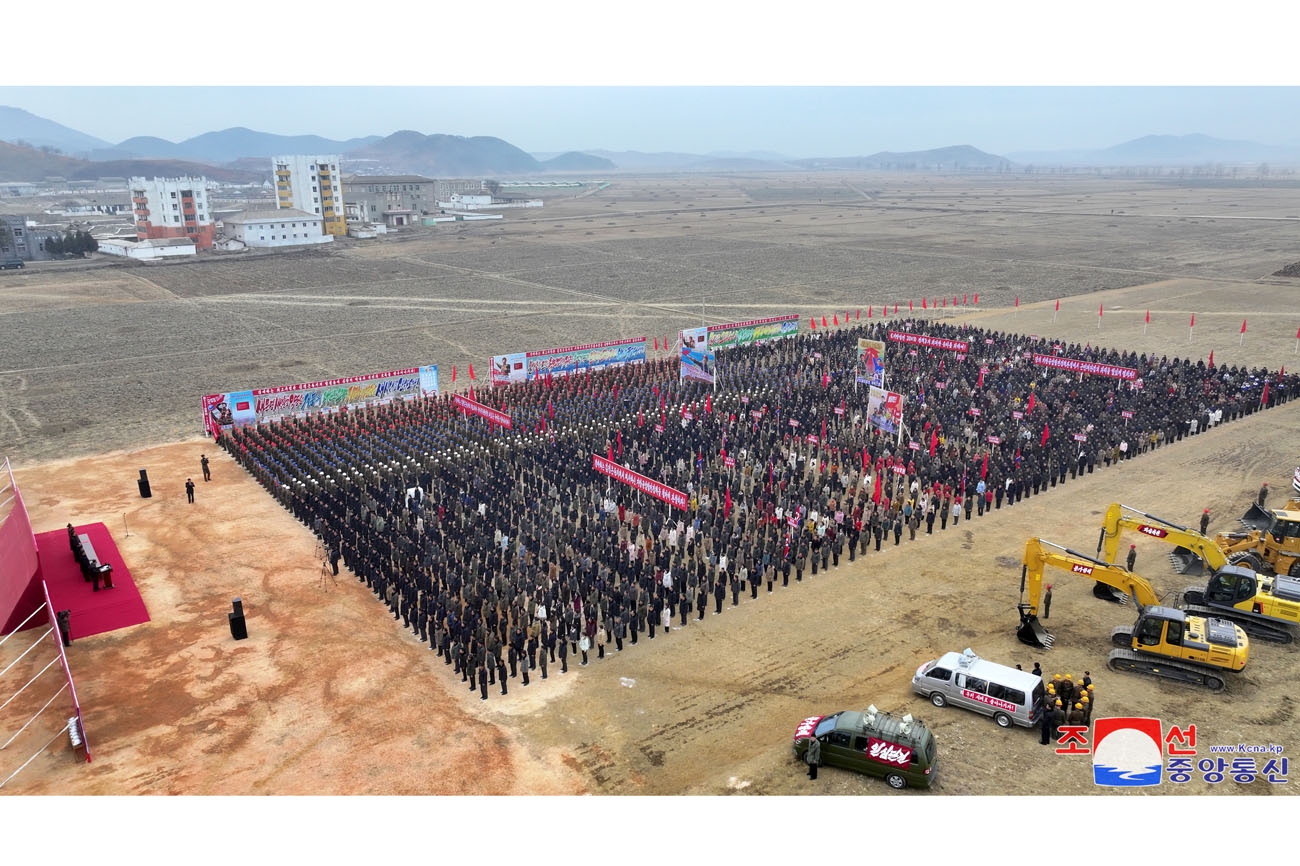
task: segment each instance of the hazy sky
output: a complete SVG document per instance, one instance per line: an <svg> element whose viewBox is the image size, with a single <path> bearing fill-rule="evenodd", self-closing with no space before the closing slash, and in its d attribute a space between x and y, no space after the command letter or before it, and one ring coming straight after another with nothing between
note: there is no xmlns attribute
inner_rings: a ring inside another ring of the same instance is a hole
<svg viewBox="0 0 1300 866"><path fill-rule="evenodd" d="M1104 147L1144 135L1200 133L1272 144L1300 144L1299 87L380 87L0 87L0 104L17 106L113 143L138 134L176 140L237 125L282 134L312 133L338 139L412 129L425 133L498 136L530 152L590 149L703 152L767 150L793 157L862 155L882 150L911 150L966 143L996 154L1027 150Z"/></svg>

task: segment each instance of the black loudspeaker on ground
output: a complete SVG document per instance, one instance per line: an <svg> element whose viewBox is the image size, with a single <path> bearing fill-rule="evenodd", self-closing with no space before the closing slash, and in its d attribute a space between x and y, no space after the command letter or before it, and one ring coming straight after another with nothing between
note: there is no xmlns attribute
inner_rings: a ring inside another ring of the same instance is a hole
<svg viewBox="0 0 1300 866"><path fill-rule="evenodd" d="M241 640L246 639L248 635L244 612L243 611L241 598L235 598L232 603L233 611L228 614L229 625L232 636L235 640Z"/></svg>
<svg viewBox="0 0 1300 866"><path fill-rule="evenodd" d="M137 482L141 498L151 498L151 486L145 469L139 469L139 478Z"/></svg>

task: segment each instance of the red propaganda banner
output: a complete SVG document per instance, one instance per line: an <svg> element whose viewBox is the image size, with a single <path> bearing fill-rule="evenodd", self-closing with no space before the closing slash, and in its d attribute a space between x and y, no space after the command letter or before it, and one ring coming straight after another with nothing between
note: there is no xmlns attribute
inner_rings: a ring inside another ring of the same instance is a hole
<svg viewBox="0 0 1300 866"><path fill-rule="evenodd" d="M661 433L664 432L664 427L660 424L656 424L654 427L655 432Z"/></svg>
<svg viewBox="0 0 1300 866"><path fill-rule="evenodd" d="M612 461L593 454L593 469L682 510L687 508L688 502L686 494L626 468Z"/></svg>
<svg viewBox="0 0 1300 866"><path fill-rule="evenodd" d="M746 395L742 395L740 399L743 404L747 404L750 402L750 398Z"/></svg>
<svg viewBox="0 0 1300 866"><path fill-rule="evenodd" d="M833 412L837 415L842 415L846 414L844 408L840 407L834 407Z"/></svg>
<svg viewBox="0 0 1300 866"><path fill-rule="evenodd" d="M1167 537L1168 533L1166 529L1143 524L1145 525L1139 525L1138 531L1144 534L1152 537L1161 538Z"/></svg>
<svg viewBox="0 0 1300 866"><path fill-rule="evenodd" d="M798 427L799 423L797 419L790 419L788 423L792 427Z"/></svg>
<svg viewBox="0 0 1300 866"><path fill-rule="evenodd" d="M797 727L794 737L796 741L802 738L812 736L817 725L824 716L810 717L803 720Z"/></svg>
<svg viewBox="0 0 1300 866"><path fill-rule="evenodd" d="M507 429L512 429L512 422L510 416L466 397L459 395L453 395L453 402L456 407L467 414L472 414L482 417L492 423Z"/></svg>
<svg viewBox="0 0 1300 866"><path fill-rule="evenodd" d="M868 736L868 757L876 761L898 767L908 767L912 756L912 749L894 743Z"/></svg>
<svg viewBox="0 0 1300 866"><path fill-rule="evenodd" d="M975 407L973 407L969 410L969 414L977 417L981 415L981 410Z"/></svg>
<svg viewBox="0 0 1300 866"><path fill-rule="evenodd" d="M813 355L814 359L820 359L823 357L821 352L814 352Z"/></svg>
<svg viewBox="0 0 1300 866"><path fill-rule="evenodd" d="M1081 442L1086 442L1087 438L1086 434L1077 433L1073 435L1074 441Z"/></svg>
<svg viewBox="0 0 1300 866"><path fill-rule="evenodd" d="M993 444L1001 444L1001 440L1000 436L993 435L989 435L987 438L988 443Z"/></svg>
<svg viewBox="0 0 1300 866"><path fill-rule="evenodd" d="M807 436L807 442L811 444L818 444L819 440L818 436L811 434Z"/></svg>
<svg viewBox="0 0 1300 866"><path fill-rule="evenodd" d="M1017 410L1012 412L1013 419L1019 420L1023 419L1024 415L1022 411Z"/></svg>
<svg viewBox="0 0 1300 866"><path fill-rule="evenodd" d="M1001 709L1009 711L1015 711L1016 705L1007 701L997 698L991 697L985 694L963 689L962 693L963 697Z"/></svg>
<svg viewBox="0 0 1300 866"><path fill-rule="evenodd" d="M961 361L965 360L966 356L966 354L962 353L960 353L956 355L956 360Z"/></svg>
<svg viewBox="0 0 1300 866"><path fill-rule="evenodd" d="M995 342L990 338L986 338L984 342L985 342L986 345L991 345Z"/></svg>
<svg viewBox="0 0 1300 866"><path fill-rule="evenodd" d="M890 330L888 334L888 340L913 345L944 349L963 353L968 352L969 344L964 341L958 341L905 332Z"/></svg>
<svg viewBox="0 0 1300 866"><path fill-rule="evenodd" d="M1093 566L1076 563L1072 565L1072 572L1087 575L1093 574L1094 570Z"/></svg>
<svg viewBox="0 0 1300 866"><path fill-rule="evenodd" d="M693 420L694 416L692 412L684 412L683 417L687 420Z"/></svg>
<svg viewBox="0 0 1300 866"><path fill-rule="evenodd" d="M1025 359L1029 359L1032 357L1033 353L1030 351L1024 351L1022 357Z"/></svg>
<svg viewBox="0 0 1300 866"><path fill-rule="evenodd" d="M935 382L935 386L938 388L946 388L948 383L945 381Z"/></svg>
<svg viewBox="0 0 1300 866"><path fill-rule="evenodd" d="M906 474L906 467L897 464L892 467L893 473L898 475L902 475Z"/></svg>
<svg viewBox="0 0 1300 866"><path fill-rule="evenodd" d="M1050 355L1034 354L1033 359L1034 364L1063 370L1070 372L1087 373L1132 381L1137 379L1137 373L1135 369L1077 359L1064 358Z"/></svg>
<svg viewBox="0 0 1300 866"><path fill-rule="evenodd" d="M751 411L751 416L756 420L760 420L763 416L763 412L754 410L756 411Z"/></svg>
<svg viewBox="0 0 1300 866"><path fill-rule="evenodd" d="M1126 419L1131 419L1133 416L1133 412L1129 410L1123 410L1121 413L1122 417Z"/></svg>
<svg viewBox="0 0 1300 866"><path fill-rule="evenodd" d="M914 350L909 350L909 356L914 357L918 356L918 354L917 350L913 349Z"/></svg>
<svg viewBox="0 0 1300 866"><path fill-rule="evenodd" d="M909 449L915 451L919 451L921 448L921 444L915 441L911 441L909 444Z"/></svg>
<svg viewBox="0 0 1300 866"><path fill-rule="evenodd" d="M725 466L730 467L734 467L735 463L734 457L729 456L724 459Z"/></svg>

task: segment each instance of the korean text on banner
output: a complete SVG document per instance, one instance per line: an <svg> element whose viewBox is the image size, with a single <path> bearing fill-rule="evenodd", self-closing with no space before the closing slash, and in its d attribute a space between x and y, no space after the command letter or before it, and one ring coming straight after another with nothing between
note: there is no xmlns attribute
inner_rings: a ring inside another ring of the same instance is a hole
<svg viewBox="0 0 1300 866"><path fill-rule="evenodd" d="M888 391L872 386L870 390L868 405L868 423L886 433L893 434L897 432L902 419L903 403L903 396L898 393Z"/></svg>
<svg viewBox="0 0 1300 866"><path fill-rule="evenodd" d="M460 395L453 395L454 405L463 412L479 416L498 426L508 429L512 429L512 421L510 416L506 414Z"/></svg>
<svg viewBox="0 0 1300 866"><path fill-rule="evenodd" d="M969 351L969 344L964 341L952 340L907 332L891 331L887 333L890 341L926 347L944 349L957 352L965 353Z"/></svg>
<svg viewBox="0 0 1300 866"><path fill-rule="evenodd" d="M1136 369L1106 364L1102 364L1081 359L1075 359L1060 357L1052 355L1034 354L1033 359L1034 364L1067 371L1073 373L1085 373L1132 381L1138 378Z"/></svg>
<svg viewBox="0 0 1300 866"><path fill-rule="evenodd" d="M687 499L686 494L624 467L613 461L593 454L593 469L682 510L687 509Z"/></svg>

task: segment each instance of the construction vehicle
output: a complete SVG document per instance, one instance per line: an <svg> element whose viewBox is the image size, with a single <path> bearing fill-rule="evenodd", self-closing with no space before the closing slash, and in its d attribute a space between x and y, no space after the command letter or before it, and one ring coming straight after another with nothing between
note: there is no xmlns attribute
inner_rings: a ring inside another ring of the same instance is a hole
<svg viewBox="0 0 1300 866"><path fill-rule="evenodd" d="M1037 620L1045 566L1083 575L1130 594L1140 611L1135 625L1113 628L1110 641L1117 647L1109 654L1108 665L1112 670L1133 672L1204 687L1219 693L1226 684L1225 674L1240 672L1249 658L1249 638L1242 628L1227 620L1194 615L1179 609L1162 605L1148 581L1125 569L1035 537L1027 542L1022 566L1019 640L1031 646L1050 649L1055 640ZM1027 588L1029 601L1023 601Z"/></svg>
<svg viewBox="0 0 1300 866"><path fill-rule="evenodd" d="M1206 585L1185 587L1178 603L1188 614L1226 618L1242 626L1250 637L1275 643L1291 643L1294 638L1294 626L1300 623L1300 578L1261 575L1244 563L1235 562L1212 540L1198 531L1120 503L1112 503L1107 509L1098 544L1098 552L1109 562L1117 557L1122 532L1127 529L1175 546L1170 558L1179 574L1200 574L1202 562L1212 573Z"/></svg>
<svg viewBox="0 0 1300 866"><path fill-rule="evenodd" d="M1240 520L1246 531L1219 534L1214 540L1231 561L1253 569L1293 577L1300 577L1300 500L1293 498L1282 508L1269 509L1253 503Z"/></svg>

